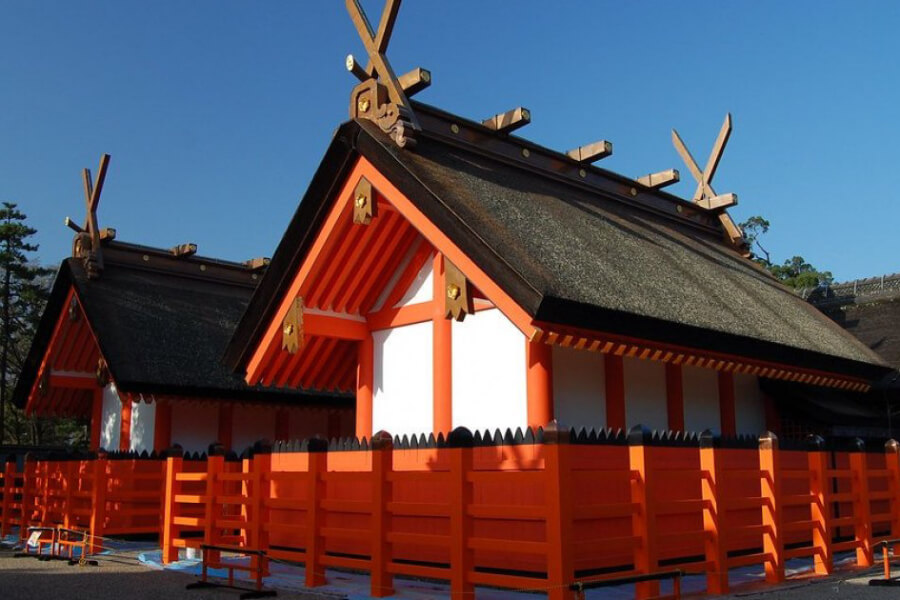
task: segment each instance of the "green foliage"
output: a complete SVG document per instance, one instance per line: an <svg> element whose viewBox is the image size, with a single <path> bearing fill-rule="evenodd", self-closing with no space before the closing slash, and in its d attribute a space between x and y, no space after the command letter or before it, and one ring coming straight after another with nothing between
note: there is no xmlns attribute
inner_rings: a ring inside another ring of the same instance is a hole
<svg viewBox="0 0 900 600"><path fill-rule="evenodd" d="M760 243L760 238L769 231L771 225L768 220L760 216L752 216L740 224L744 232L744 236L754 253L754 260L765 268L784 284L796 290L811 289L834 282L831 271L820 271L808 262L801 256L795 256L787 260L782 264L773 264L770 254Z"/></svg>
<svg viewBox="0 0 900 600"><path fill-rule="evenodd" d="M19 444L85 445L85 425L71 419L50 419L29 417L11 404L10 399L23 366L51 287L53 270L39 266L30 257L39 247L29 241L37 231L26 224L27 216L18 209L16 204L5 202L0 205L0 434L0 442Z"/></svg>

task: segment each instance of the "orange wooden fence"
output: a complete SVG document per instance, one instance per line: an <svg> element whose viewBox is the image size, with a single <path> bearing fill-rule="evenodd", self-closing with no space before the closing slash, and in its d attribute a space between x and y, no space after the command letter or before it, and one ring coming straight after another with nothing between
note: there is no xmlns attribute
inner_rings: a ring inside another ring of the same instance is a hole
<svg viewBox="0 0 900 600"><path fill-rule="evenodd" d="M391 595L395 574L448 580L454 598L472 593L475 585L545 591L551 599L568 598L570 583L677 569L706 573L708 591L719 594L728 590L728 568L763 564L768 582L783 581L786 559L810 556L819 574L832 571L834 553L854 549L859 565L871 565L873 543L900 534L900 456L896 442L869 449L860 441L827 447L819 438L780 447L774 435L723 440L710 436L653 435L637 427L627 435L608 432L575 434L552 425L545 432L484 436L458 428L446 440L394 440L382 433L369 443L353 440L330 444L316 439L259 450L244 460L227 460L220 451L201 461L172 456L166 460L163 553L165 561L176 560L179 548L226 544L266 551L271 558L305 564L307 586L323 585L328 566L369 571L372 596ZM638 598L659 595L658 582L642 582L636 588Z"/></svg>
<svg viewBox="0 0 900 600"><path fill-rule="evenodd" d="M165 463L160 457L128 453L86 455L53 453L46 455L26 455L23 472L18 472L14 461L5 462L0 490L0 532L5 536L16 526L22 539L27 536L27 528L33 526L60 526L90 531L93 537L92 550L97 551L103 544L102 537L115 535L160 534L162 509L165 498L163 486Z"/></svg>
<svg viewBox="0 0 900 600"><path fill-rule="evenodd" d="M316 439L259 448L245 458L228 457L214 445L209 456L172 453L166 459L117 453L97 456L30 456L21 472L9 461L0 472L0 531L52 525L91 530L95 552L105 536L160 533L164 560L176 560L179 549L211 544L265 550L271 558L305 564L307 585L324 585L326 567L343 567L370 572L373 596L390 595L396 574L448 580L454 597L471 593L476 585L545 591L550 598L568 598L570 583L651 573L676 568L705 573L709 592L727 592L729 568L763 564L769 582L783 581L786 560L808 556L818 573L830 573L836 552L853 551L859 565L872 565L874 543L900 534L900 444L824 441L818 438L782 444L771 434L758 438L719 439L710 435L652 434L636 427L628 435L606 431L573 433L551 424L546 431L484 435L456 429L447 439L393 439L382 433L373 440L328 442ZM641 582L636 589L639 598L657 595L658 582Z"/></svg>

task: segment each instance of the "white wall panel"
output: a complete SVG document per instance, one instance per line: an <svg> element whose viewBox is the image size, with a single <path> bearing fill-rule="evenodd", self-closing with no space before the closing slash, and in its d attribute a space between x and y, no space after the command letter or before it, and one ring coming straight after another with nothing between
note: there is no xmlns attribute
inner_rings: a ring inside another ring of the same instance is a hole
<svg viewBox="0 0 900 600"><path fill-rule="evenodd" d="M650 429L667 429L668 425L666 391L665 366L662 362L629 358L624 358L624 382L626 423L628 427L640 424Z"/></svg>
<svg viewBox="0 0 900 600"><path fill-rule="evenodd" d="M433 430L432 325L431 321L422 323L373 332L374 356L373 431L385 430L394 435L429 433Z"/></svg>
<svg viewBox="0 0 900 600"><path fill-rule="evenodd" d="M553 390L555 418L570 428L592 428L599 429L606 426L605 374L603 354L556 346L552 347Z"/></svg>
<svg viewBox="0 0 900 600"><path fill-rule="evenodd" d="M683 369L683 389L685 413L685 430L693 432L701 432L708 428L715 433L721 433L721 423L719 411L718 384L718 375L716 370L686 366Z"/></svg>
<svg viewBox="0 0 900 600"><path fill-rule="evenodd" d="M527 426L526 355L525 336L497 309L490 309L466 316L463 322L452 321L452 390L453 400L452 421L453 427L465 426L471 430L518 428Z"/></svg>
<svg viewBox="0 0 900 600"><path fill-rule="evenodd" d="M429 259L422 267L414 280L410 286L396 306L404 306L431 301L433 296L433 260Z"/></svg>
<svg viewBox="0 0 900 600"><path fill-rule="evenodd" d="M734 374L735 390L736 431L740 434L751 434L758 435L766 430L765 410L762 396L757 377L749 374Z"/></svg>
<svg viewBox="0 0 900 600"><path fill-rule="evenodd" d="M130 439L130 449L139 452L141 452L145 450L149 452L153 450L156 404L141 401L132 404Z"/></svg>
<svg viewBox="0 0 900 600"><path fill-rule="evenodd" d="M172 411L171 439L173 444L179 444L185 451L196 452L205 452L210 444L216 441L218 434L218 409L216 405L211 403L179 402L172 402Z"/></svg>
<svg viewBox="0 0 900 600"><path fill-rule="evenodd" d="M109 384L104 388L103 393L100 447L109 451L114 451L119 450L121 427L121 403L114 384Z"/></svg>

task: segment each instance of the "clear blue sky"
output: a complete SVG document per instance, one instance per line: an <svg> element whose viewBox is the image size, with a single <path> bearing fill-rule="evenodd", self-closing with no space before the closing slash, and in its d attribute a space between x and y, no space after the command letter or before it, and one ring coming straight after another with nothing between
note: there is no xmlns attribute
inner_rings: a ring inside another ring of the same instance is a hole
<svg viewBox="0 0 900 600"><path fill-rule="evenodd" d="M734 132L714 183L718 192L737 192L741 204L731 211L737 221L761 213L773 223L765 242L777 260L799 254L843 280L900 271L897 177L900 133L900 2L631 2L443 1L407 0L401 10L388 55L398 73L420 65L433 71L433 85L417 99L477 120L521 104L531 109L534 119L521 135L560 151L603 138L614 142L615 154L601 165L632 177L676 166L691 180L670 142L670 128L677 128L702 165L727 110L734 114ZM70 253L71 233L61 224L67 215L81 221L85 212L79 171L86 166L95 170L101 152L111 153L112 160L100 210L100 225L115 227L121 240L166 247L189 241L199 243L201 254L236 260L272 254L337 125L345 119L353 79L343 67L345 54L365 55L342 1L40 2L1 1L0 9L0 199L18 203L38 232L40 262L54 264ZM365 2L372 21L379 19L382 2ZM694 186L683 182L673 191L690 197Z"/></svg>

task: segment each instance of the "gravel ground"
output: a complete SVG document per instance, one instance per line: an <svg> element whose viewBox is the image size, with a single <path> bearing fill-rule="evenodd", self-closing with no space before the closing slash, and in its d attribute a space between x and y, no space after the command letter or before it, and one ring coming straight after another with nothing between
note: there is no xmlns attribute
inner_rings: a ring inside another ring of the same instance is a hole
<svg viewBox="0 0 900 600"><path fill-rule="evenodd" d="M175 572L152 570L137 562L135 553L125 553L105 559L101 558L99 566L70 566L64 561L43 562L32 558L14 558L12 551L0 550L0 600L154 600L162 598L168 600L238 600L238 591L219 589L186 590L185 585L197 580L194 576ZM339 600L339 596L320 594L299 594L279 591L277 598L285 600Z"/></svg>
<svg viewBox="0 0 900 600"><path fill-rule="evenodd" d="M194 576L176 572L150 569L136 561L136 553L124 553L101 559L99 566L69 566L63 561L42 562L32 558L14 558L11 550L0 550L0 600L148 600L162 598L169 600L237 600L238 592L231 590L186 590L185 585L197 580ZM880 568L863 572L847 571L828 578L811 578L789 582L781 586L739 590L725 598L753 600L764 600L895 599L900 598L900 587L871 587L867 585L869 579L881 576ZM299 593L279 591L277 598L285 600L341 600L341 596L317 593Z"/></svg>

